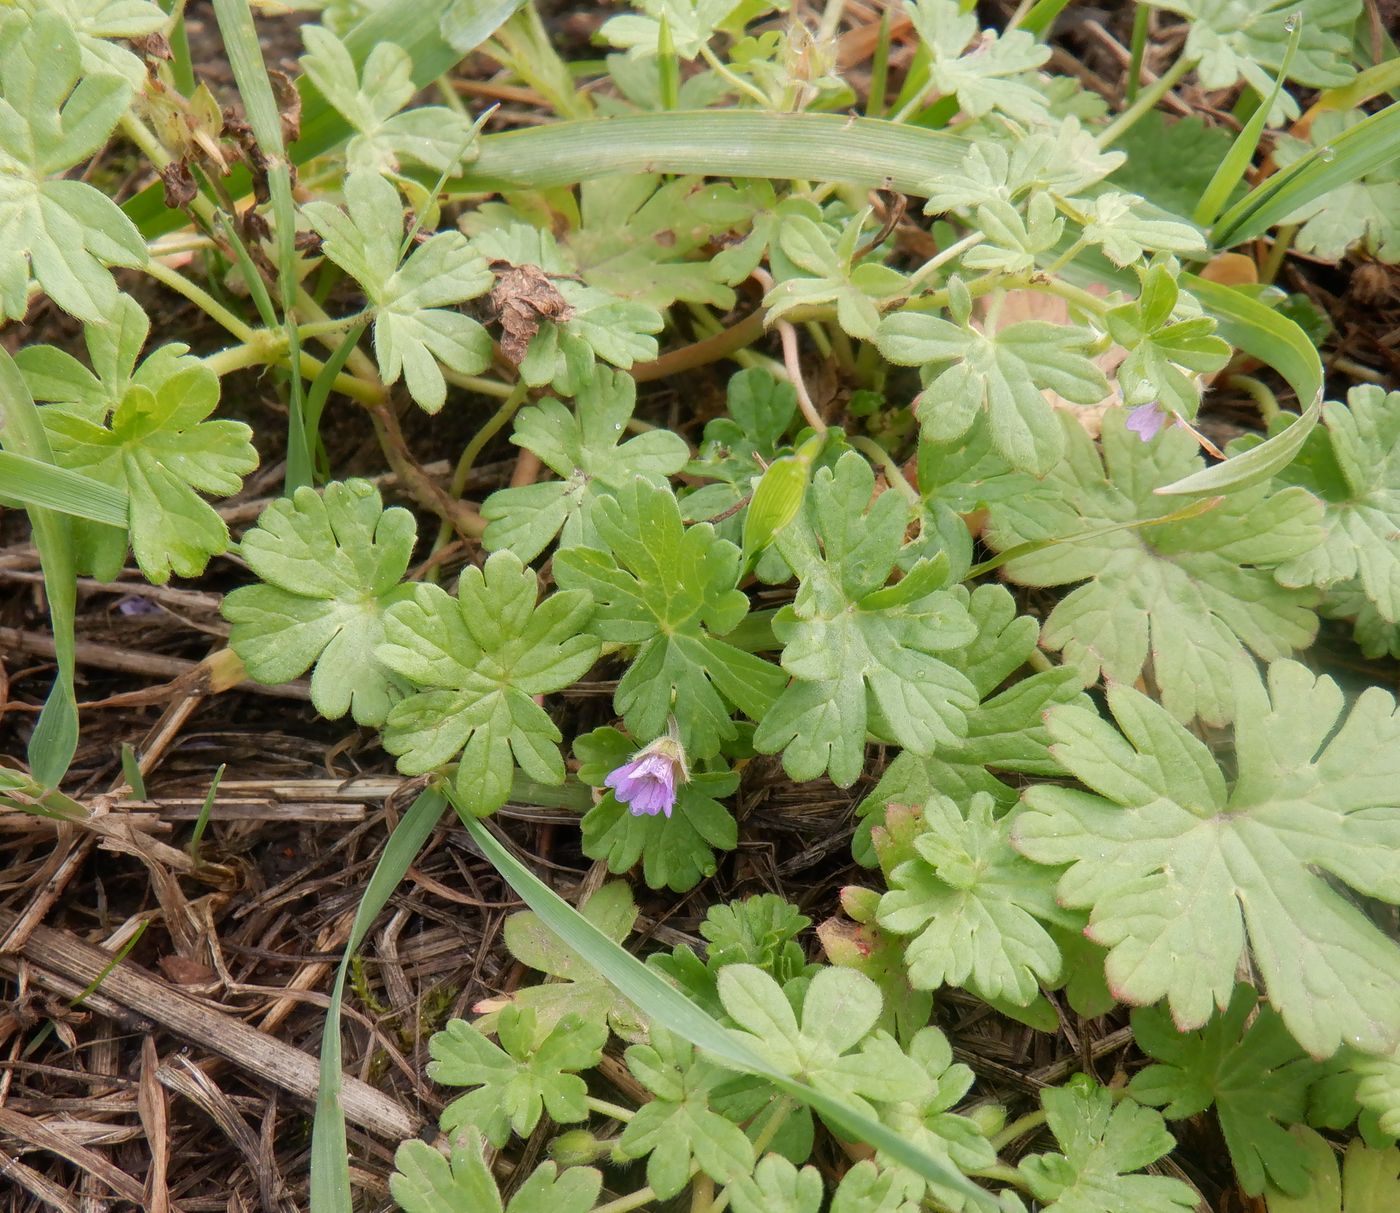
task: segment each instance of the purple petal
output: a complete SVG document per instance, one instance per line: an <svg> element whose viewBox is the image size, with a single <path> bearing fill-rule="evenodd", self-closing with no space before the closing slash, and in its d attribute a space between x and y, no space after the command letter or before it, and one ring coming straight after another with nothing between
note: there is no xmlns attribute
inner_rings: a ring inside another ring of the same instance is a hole
<svg viewBox="0 0 1400 1213"><path fill-rule="evenodd" d="M1158 403L1152 402L1132 409L1125 423L1126 428L1137 433L1143 443L1151 440L1162 428L1167 418L1167 414Z"/></svg>

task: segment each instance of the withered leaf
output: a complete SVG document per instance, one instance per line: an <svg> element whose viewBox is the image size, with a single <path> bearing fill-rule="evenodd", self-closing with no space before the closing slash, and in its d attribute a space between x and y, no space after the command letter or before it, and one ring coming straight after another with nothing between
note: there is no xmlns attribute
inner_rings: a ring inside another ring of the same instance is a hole
<svg viewBox="0 0 1400 1213"><path fill-rule="evenodd" d="M530 342L538 331L542 320L563 321L572 317L573 310L540 267L532 264L516 265L507 261L492 261L490 268L497 276L490 297L502 325L501 350L512 363L519 365L524 358Z"/></svg>

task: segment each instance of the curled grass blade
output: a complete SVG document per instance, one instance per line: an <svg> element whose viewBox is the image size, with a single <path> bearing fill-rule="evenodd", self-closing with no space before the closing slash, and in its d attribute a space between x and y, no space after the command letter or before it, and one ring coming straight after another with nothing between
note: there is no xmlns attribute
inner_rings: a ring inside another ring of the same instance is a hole
<svg viewBox="0 0 1400 1213"><path fill-rule="evenodd" d="M1220 335L1231 344L1269 364L1289 382L1303 408L1300 418L1286 429L1246 452L1154 491L1167 496L1226 492L1266 481L1294 459L1320 415L1323 390L1323 371L1317 349L1297 324L1237 290L1190 275L1183 275L1183 282L1217 319Z"/></svg>
<svg viewBox="0 0 1400 1213"><path fill-rule="evenodd" d="M392 832L365 889L355 915L345 953L335 979L323 1031L320 1058L320 1079L312 1134L310 1188L310 1213L352 1213L345 1120L340 1101L342 1081L341 1008L349 963L379 912L383 909L441 817L445 802L442 794L430 788L419 795Z"/></svg>
<svg viewBox="0 0 1400 1213"><path fill-rule="evenodd" d="M989 1194L885 1126L804 1083L780 1074L762 1057L734 1037L720 1023L620 945L614 942L553 892L510 853L483 822L454 802L459 818L479 848L517 894L559 938L646 1014L734 1070L762 1076L776 1087L841 1126L842 1132L876 1147L928 1179L967 1194L970 1207L990 1212L997 1207Z"/></svg>

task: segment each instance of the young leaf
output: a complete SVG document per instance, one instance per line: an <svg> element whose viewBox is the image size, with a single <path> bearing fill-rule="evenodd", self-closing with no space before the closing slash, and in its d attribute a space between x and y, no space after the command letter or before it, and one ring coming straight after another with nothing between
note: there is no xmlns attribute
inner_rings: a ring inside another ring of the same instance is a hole
<svg viewBox="0 0 1400 1213"><path fill-rule="evenodd" d="M875 923L880 894L875 890L846 885L840 892L841 907L847 918L833 917L818 925L816 931L829 964L857 970L876 983L883 999L883 1011L877 1026L887 1031L902 1043L908 1042L930 1019L933 1003L929 990L915 988L909 980L904 960L904 940L880 929Z"/></svg>
<svg viewBox="0 0 1400 1213"><path fill-rule="evenodd" d="M600 546L594 515L599 497L620 491L637 476L659 486L685 466L689 451L684 439L666 430L652 430L622 442L625 424L631 417L635 402L635 383L629 374L597 365L576 396L573 413L558 400L548 398L518 414L512 442L535 453L560 479L496 491L484 502L482 513L489 523L483 540L488 550L509 549L523 561L533 560L558 535L561 547Z"/></svg>
<svg viewBox="0 0 1400 1213"><path fill-rule="evenodd" d="M909 1061L928 1079L924 1090L918 1098L885 1106L881 1119L924 1151L943 1160L952 1171L973 1172L995 1165L996 1150L975 1121L950 1111L966 1096L974 1081L973 1071L964 1064L954 1064L952 1048L944 1034L935 1027L925 1027L914 1036L908 1048ZM882 1154L879 1161L902 1181L901 1187L915 1197L923 1193L928 1199L955 1209L963 1207L960 1195L946 1186L915 1175Z"/></svg>
<svg viewBox="0 0 1400 1213"><path fill-rule="evenodd" d="M1246 1193L1257 1196L1268 1184L1298 1196L1309 1186L1309 1169L1285 1127L1303 1121L1309 1087L1320 1075L1320 1068L1299 1049L1276 1012L1265 1006L1250 1023L1258 997L1250 986L1238 985L1227 1009L1196 1033L1179 1033L1166 1012L1157 1006L1132 1012L1133 1037L1141 1049L1158 1063L1139 1071L1130 1082L1129 1094L1140 1102L1163 1109L1165 1117L1175 1120L1200 1114L1213 1104L1241 1186Z"/></svg>
<svg viewBox="0 0 1400 1213"><path fill-rule="evenodd" d="M589 858L606 860L609 870L620 875L642 861L644 878L650 888L670 887L674 892L685 892L717 870L715 850L732 851L738 844L738 829L731 811L719 802L738 788L739 775L725 770L691 772L691 780L677 788L675 804L669 816L634 814L608 790L581 821L583 851ZM629 759L640 747L616 729L604 727L575 739L574 750L580 761L579 779L602 790L606 776Z"/></svg>
<svg viewBox="0 0 1400 1213"><path fill-rule="evenodd" d="M707 964L713 971L730 964L744 963L756 965L783 985L809 972L801 947L794 941L812 922L790 903L775 894L759 894L736 901L711 906L698 930L707 942Z"/></svg>
<svg viewBox="0 0 1400 1213"><path fill-rule="evenodd" d="M1359 245L1366 253L1390 263L1400 262L1400 174L1393 161L1368 172L1301 205L1282 221L1301 225L1294 239L1298 248L1331 261L1340 261L1349 250ZM1307 142L1288 135L1280 136L1275 148L1275 160L1284 169L1314 150L1329 147L1332 141L1367 117L1362 111L1320 112L1309 129Z"/></svg>
<svg viewBox="0 0 1400 1213"><path fill-rule="evenodd" d="M1024 77L1049 59L1050 49L1022 30L997 35L993 30L979 31L975 13L966 11L956 0L918 0L907 8L921 39L931 55L929 83L939 94L956 95L961 112L972 118L996 111L1031 125L1047 120L1045 99L1036 84Z"/></svg>
<svg viewBox="0 0 1400 1213"><path fill-rule="evenodd" d="M393 706L386 720L384 744L405 774L424 774L460 757L455 780L459 801L483 817L506 802L516 765L530 778L546 784L562 784L566 772L557 746L562 734L531 696L557 692L580 678L598 658L599 643L584 631L593 607L586 592L558 592L537 605L537 576L509 552L496 552L482 568L470 567L461 574L456 600L436 585L416 585L410 599L393 604L385 614L385 643L375 651L379 662L422 689Z"/></svg>
<svg viewBox="0 0 1400 1213"><path fill-rule="evenodd" d="M390 606L411 597L414 588L401 582L413 550L417 526L410 511L400 508L384 509L377 489L365 480L352 480L327 484L323 496L307 486L269 506L241 542L240 553L262 584L236 588L223 599L222 612L233 626L229 641L253 680L270 685L291 681L315 664L311 682L312 702L322 716L335 720L350 711L357 724L382 726L391 706L403 695L403 684L377 659L376 650L385 640L385 613Z"/></svg>
<svg viewBox="0 0 1400 1213"><path fill-rule="evenodd" d="M1330 882L1334 879L1364 895L1400 903L1400 878L1389 858L1400 844L1400 818L1393 806L1400 723L1392 696L1375 687L1364 692L1345 719L1338 685L1290 660L1270 665L1267 686L1242 661L1233 672L1237 777L1230 791L1210 749L1146 696L1123 685L1109 688L1108 704L1123 733L1092 712L1076 707L1053 708L1047 718L1057 760L1092 792L1043 785L1030 789L1013 837L1020 851L1040 863L1072 865L1059 881L1058 898L1064 905L1093 907L1087 935L1110 949L1105 968L1114 996L1140 1006L1167 997L1174 1021L1183 1030L1202 1027L1232 996L1237 966L1248 957L1262 978L1269 1000L1297 1041L1315 1057L1329 1057L1342 1042L1373 1053L1400 1045L1400 948Z"/></svg>
<svg viewBox="0 0 1400 1213"><path fill-rule="evenodd" d="M1114 191L1105 191L1084 206L1083 238L1091 244L1098 245L1115 265L1122 267L1138 262L1146 252L1191 254L1204 253L1206 245L1200 231L1192 224L1166 218L1135 195Z"/></svg>
<svg viewBox="0 0 1400 1213"><path fill-rule="evenodd" d="M908 1066L893 1039L873 1030L882 1010L880 993L872 981L851 969L821 968L809 983L803 997L800 1023L781 987L767 974L751 964L730 964L718 970L719 995L726 1012L739 1027L735 1037L786 1076L804 1079L816 1088L862 1111L868 1111L867 1098L888 1103L918 1098L927 1083L927 1077Z"/></svg>
<svg viewBox="0 0 1400 1213"><path fill-rule="evenodd" d="M569 1123L587 1119L586 1085L576 1072L597 1066L607 1039L607 1026L567 1014L547 1030L539 1025L533 1008L512 1006L503 1009L494 1024L501 1045L494 1044L473 1025L457 1018L430 1038L428 1076L438 1083L476 1088L448 1103L440 1118L443 1131L451 1133L467 1125L481 1132L493 1146L500 1148L512 1134L528 1138L546 1109L554 1122Z"/></svg>
<svg viewBox="0 0 1400 1213"><path fill-rule="evenodd" d="M994 819L991 797L977 793L965 811L944 796L932 797L921 810L890 808L890 829L899 813L917 818L910 838L897 851L911 845L917 856L890 863L881 855L890 889L880 899L876 920L883 929L911 937L904 956L912 985L933 991L944 985L963 986L983 1000L1027 1006L1037 997L1041 983L1052 985L1060 976L1061 958L1057 946L1043 924L1064 918L1055 901L1057 873L1024 859L1009 843L1016 814ZM874 837L875 852L882 853L881 830Z"/></svg>
<svg viewBox="0 0 1400 1213"><path fill-rule="evenodd" d="M710 1104L715 1087L733 1078L731 1073L699 1057L691 1045L661 1028L653 1027L649 1044L632 1045L625 1054L629 1070L655 1096L641 1107L624 1129L616 1147L621 1158L647 1158L647 1181L660 1199L666 1200L680 1193L696 1168L723 1185L747 1175L754 1168L754 1149L740 1127L711 1109Z"/></svg>
<svg viewBox="0 0 1400 1213"><path fill-rule="evenodd" d="M1056 605L1043 627L1042 646L1061 651L1088 683L1102 675L1110 681L1130 683L1140 677L1150 657L1163 705L1180 719L1222 724L1231 718L1236 665L1247 647L1268 661L1310 644L1316 632L1315 592L1278 588L1268 568L1309 550L1317 543L1321 505L1297 487L1271 493L1266 485L1238 490L1207 513L1153 526L1123 528L1124 523L1147 522L1172 512L1176 504L1152 491L1199 467L1198 445L1184 430L1172 426L1148 443L1126 429L1123 411L1114 409L1103 417L1103 460L1082 427L1067 417L1062 425L1069 456L1047 477L1058 493L1029 502L1012 500L992 503L987 538L992 547L1003 551L1023 542L1065 540L1006 562L1006 576L1024 585L1055 586L1085 582Z"/></svg>
<svg viewBox="0 0 1400 1213"><path fill-rule="evenodd" d="M210 557L228 548L228 527L199 493L229 495L240 491L243 477L259 463L247 424L227 419L206 420L219 404L220 379L181 344L171 344L152 353L134 373L129 368L145 332L136 303L114 303L119 331L110 340L94 337L90 344L99 376L83 381L79 364L38 350L25 361L42 394L66 398L41 410L56 462L127 493L130 546L146 579L161 585L172 575L198 576ZM124 561L129 535L115 528L74 519L73 528L80 563L101 580L114 580ZM104 410L116 400L109 419Z"/></svg>
<svg viewBox="0 0 1400 1213"><path fill-rule="evenodd" d="M119 295L104 323L83 325L83 334L92 370L64 350L50 345L31 345L20 349L14 358L35 400L55 404L64 411L101 426L120 405L133 384L155 392L173 373L193 369L200 360L188 354L188 347L178 342L160 346L137 368L137 363L150 331L150 322L142 307L127 295Z"/></svg>
<svg viewBox="0 0 1400 1213"><path fill-rule="evenodd" d="M639 7L646 13L630 13L609 18L599 31L599 37L615 46L626 48L629 54L636 57L657 54L663 20L668 30L676 55L685 60L694 60L740 0L641 0Z"/></svg>
<svg viewBox="0 0 1400 1213"><path fill-rule="evenodd" d="M1280 479L1303 486L1321 498L1323 505L1323 542L1278 567L1274 576L1286 586L1314 585L1329 588L1338 581L1355 579L1381 619L1388 623L1400 622L1400 451L1400 392L1388 393L1375 385L1359 385L1349 391L1346 405L1330 401L1323 408L1323 426L1313 432L1301 456L1282 473Z"/></svg>
<svg viewBox="0 0 1400 1213"><path fill-rule="evenodd" d="M374 344L381 376L389 385L404 377L411 397L430 413L440 410L446 398L446 385L439 363L461 374L476 374L489 364L492 350L490 336L480 324L451 306L486 293L494 280L483 259L473 252L461 232L437 232L399 264L404 231L403 212L397 189L375 170L359 169L345 179L346 211L324 200L307 203L302 212L323 238L324 255L358 281L375 313Z"/></svg>
<svg viewBox="0 0 1400 1213"><path fill-rule="evenodd" d="M106 71L82 72L79 37L60 13L43 7L38 13L8 23L0 53L0 233L0 319L22 319L27 311L30 274L57 305L88 324L105 324L117 307L118 291L106 266L139 266L146 261L146 245L133 224L106 195L85 182L63 176L102 146L127 107L133 89L130 81Z"/></svg>
<svg viewBox="0 0 1400 1213"><path fill-rule="evenodd" d="M740 553L734 545L716 537L709 523L683 528L679 507L671 490L636 478L616 496L597 500L594 522L608 551L590 547L568 548L556 557L553 569L560 586L589 589L600 606L591 626L602 641L639 646L635 657L618 685L614 703L634 737L659 736L674 710L683 744L693 760L717 754L721 742L736 735L726 699L756 720L764 717L783 682L781 670L717 638L735 629L748 611L748 599L736 587Z"/></svg>
<svg viewBox="0 0 1400 1213"><path fill-rule="evenodd" d="M822 1204L823 1188L821 1175L814 1167L806 1166L800 1170L790 1161L777 1154L769 1154L760 1161L752 1174L739 1177L732 1188L735 1213L819 1213ZM864 1210L879 1213L880 1206L872 1201L859 1206Z"/></svg>
<svg viewBox="0 0 1400 1213"><path fill-rule="evenodd" d="M1175 1143L1158 1113L1126 1099L1115 1106L1109 1091L1086 1079L1077 1079L1064 1087L1046 1089L1040 1095L1049 1125L1063 1153L1029 1156L1018 1165L1032 1192L1047 1213L1185 1213L1197 1207L1197 1195L1190 1186L1174 1178L1133 1174L1169 1152Z"/></svg>
<svg viewBox="0 0 1400 1213"><path fill-rule="evenodd" d="M308 52L301 59L302 70L328 102L356 130L344 150L349 171L366 170L375 174L398 172L405 162L420 164L439 173L458 171L464 161L472 158L473 127L466 117L444 106L418 106L404 110L418 90L412 79L412 60L408 52L395 42L377 42L358 71L349 50L332 32L317 24L302 26L302 36Z"/></svg>
<svg viewBox="0 0 1400 1213"><path fill-rule="evenodd" d="M1155 402L1189 420L1196 416L1201 389L1184 371L1203 373L1221 369L1233 354L1229 344L1214 334L1214 321L1203 315L1177 321L1173 316L1180 294L1177 282L1168 266L1159 263L1140 273L1141 289L1137 300L1110 310L1106 318L1109 335L1128 352L1116 373L1124 404L1131 407Z"/></svg>
<svg viewBox="0 0 1400 1213"><path fill-rule="evenodd" d="M806 514L778 534L777 548L802 580L794 604L779 611L773 629L785 646L781 663L794 680L760 722L753 743L762 752L784 751L784 768L796 779L814 779L826 771L839 786L849 786L860 775L867 732L893 741L925 754L965 733L965 713L977 703L973 686L941 656L974 638L974 626L957 594L940 589L944 575L937 562L921 561L893 586L885 587L902 546L909 510L905 500L897 491L882 493L870 505L875 476L864 457L847 451L833 468L819 470L807 498Z"/></svg>
<svg viewBox="0 0 1400 1213"><path fill-rule="evenodd" d="M415 1139L404 1142L395 1153L395 1171L389 1178L390 1193L405 1213L587 1213L593 1207L601 1188L601 1173L590 1167L572 1167L560 1172L553 1162L542 1163L527 1177L504 1207L497 1186L485 1161L482 1137L474 1131L457 1138L448 1158L426 1142Z"/></svg>
<svg viewBox="0 0 1400 1213"><path fill-rule="evenodd" d="M512 994L507 1004L533 1010L542 1029L552 1027L565 1015L574 1014L587 1022L607 1026L624 1039L636 1039L642 1030L637 1011L611 984L548 928L532 910L514 913L506 919L503 934L510 955L527 966L556 980L543 984L521 987ZM625 881L605 884L579 907L581 915L609 939L621 944L632 931L638 911ZM483 1031L493 1031L498 1012L492 1011L474 1022Z"/></svg>
<svg viewBox="0 0 1400 1213"><path fill-rule="evenodd" d="M1299 1126L1290 1131L1292 1149L1297 1152L1299 1165L1308 1172L1310 1179L1303 1193L1289 1195L1270 1185L1265 1190L1268 1213L1386 1213L1400 1205L1400 1148L1372 1149L1357 1138L1348 1143L1339 1172L1335 1150L1331 1143L1310 1129Z"/></svg>
<svg viewBox="0 0 1400 1213"><path fill-rule="evenodd" d="M1037 321L1016 323L990 334L927 314L906 311L884 316L877 337L878 348L892 363L921 367L925 388L917 400L922 433L934 442L951 442L970 430L980 409L988 414L992 443L1013 467L1042 477L1062 462L1065 446L1057 414L1041 392L1048 388L1074 404L1098 404L1110 394L1107 379L1087 354L1095 339L1088 329Z"/></svg>

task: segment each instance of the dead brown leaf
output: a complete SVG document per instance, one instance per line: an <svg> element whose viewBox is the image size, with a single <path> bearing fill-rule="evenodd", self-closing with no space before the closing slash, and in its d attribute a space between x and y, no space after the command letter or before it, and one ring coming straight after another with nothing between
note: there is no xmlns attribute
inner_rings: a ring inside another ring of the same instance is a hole
<svg viewBox="0 0 1400 1213"><path fill-rule="evenodd" d="M518 265L505 261L493 261L490 267L496 275L496 282L491 291L491 301L498 314L502 328L501 350L512 363L519 365L524 358L529 344L538 331L542 320L564 321L574 312L542 269L533 265Z"/></svg>

